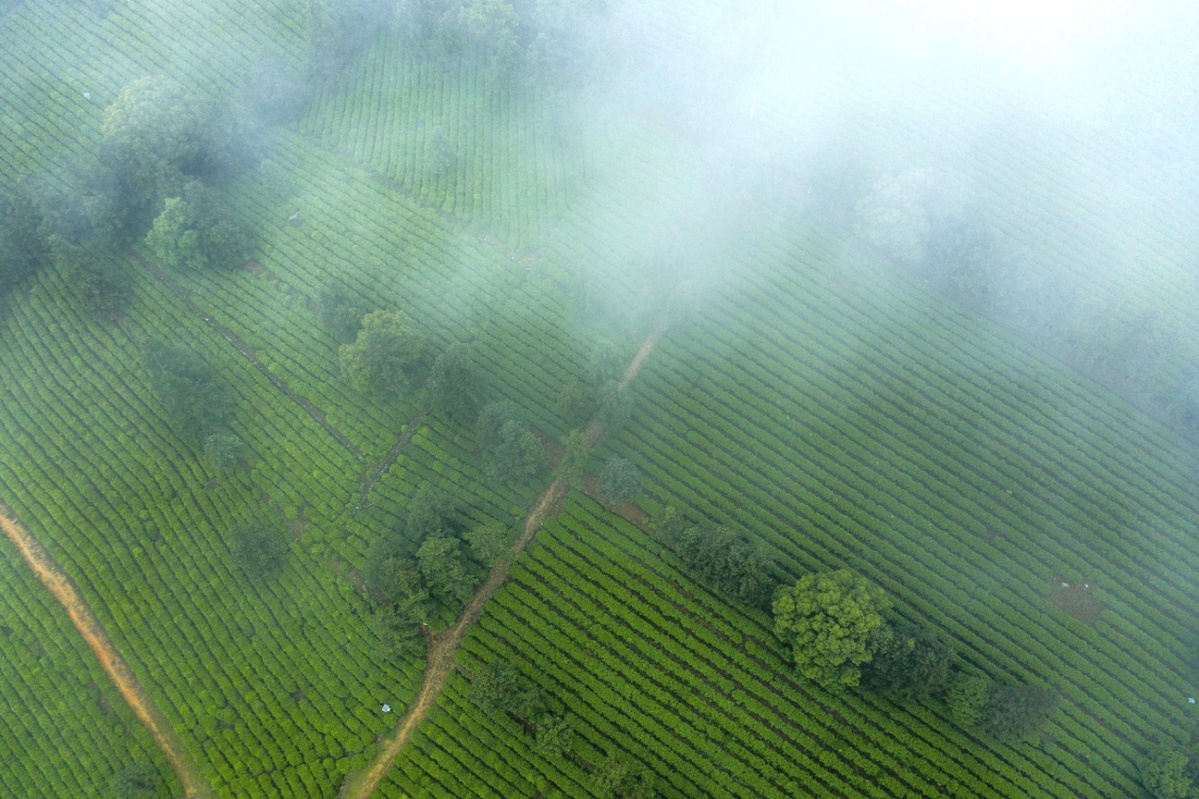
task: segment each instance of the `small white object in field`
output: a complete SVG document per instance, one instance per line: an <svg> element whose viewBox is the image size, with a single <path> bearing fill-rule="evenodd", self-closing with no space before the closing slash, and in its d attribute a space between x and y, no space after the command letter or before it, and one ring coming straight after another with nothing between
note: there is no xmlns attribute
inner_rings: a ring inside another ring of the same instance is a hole
<svg viewBox="0 0 1199 799"><path fill-rule="evenodd" d="M1188 697L1187 701L1188 701L1189 704L1195 704L1197 700L1193 697Z"/></svg>
<svg viewBox="0 0 1199 799"><path fill-rule="evenodd" d="M85 99L89 99L92 97L91 96L90 92L84 92L83 95Z"/></svg>
<svg viewBox="0 0 1199 799"><path fill-rule="evenodd" d="M1067 582L1061 582L1061 587L1065 588L1069 588L1070 584Z"/></svg>
<svg viewBox="0 0 1199 799"><path fill-rule="evenodd" d="M387 713L391 712L391 708L389 704L383 704L382 707L382 712Z"/></svg>

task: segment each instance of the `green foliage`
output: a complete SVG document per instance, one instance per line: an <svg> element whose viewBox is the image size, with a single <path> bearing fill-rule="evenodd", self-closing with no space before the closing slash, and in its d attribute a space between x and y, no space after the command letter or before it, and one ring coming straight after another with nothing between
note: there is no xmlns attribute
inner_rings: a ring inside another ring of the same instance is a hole
<svg viewBox="0 0 1199 799"><path fill-rule="evenodd" d="M453 420L464 422L474 417L478 412L479 398L482 392L480 373L471 348L467 344L456 343L438 356L434 363L427 384L432 408Z"/></svg>
<svg viewBox="0 0 1199 799"><path fill-rule="evenodd" d="M151 763L144 762L135 762L122 767L113 777L111 788L114 799L159 799L166 796L166 787L161 776Z"/></svg>
<svg viewBox="0 0 1199 799"><path fill-rule="evenodd" d="M575 381L565 385L559 394L555 407L557 414L572 424L579 425L587 421L596 409L595 400L589 387L580 381Z"/></svg>
<svg viewBox="0 0 1199 799"><path fill-rule="evenodd" d="M545 470L549 460L540 441L523 420L514 404L506 400L487 405L480 415L476 430L476 440L481 451L483 472L488 481L494 485L500 485L512 482L528 482Z"/></svg>
<svg viewBox="0 0 1199 799"><path fill-rule="evenodd" d="M626 347L615 341L608 339L602 339L595 344L591 353L588 364L588 376L592 386L597 388L617 383L622 377L627 359L625 355Z"/></svg>
<svg viewBox="0 0 1199 799"><path fill-rule="evenodd" d="M204 360L191 351L166 345L160 342L150 342L143 353L143 363L150 377L151 384L163 407L169 422L179 435L194 446L201 447L208 436L219 432L232 415L234 408L232 392Z"/></svg>
<svg viewBox="0 0 1199 799"><path fill-rule="evenodd" d="M776 636L791 646L798 674L832 691L858 686L861 666L870 661L869 639L883 623L890 601L881 588L847 569L835 571L810 574L801 577L793 587L782 586L776 591L773 604Z"/></svg>
<svg viewBox="0 0 1199 799"><path fill-rule="evenodd" d="M492 566L508 557L510 553L512 543L510 531L499 525L490 524L477 527L466 534L464 538L469 545L474 558L488 567Z"/></svg>
<svg viewBox="0 0 1199 799"><path fill-rule="evenodd" d="M1140 765L1141 783L1154 799L1199 799L1199 785L1196 785L1196 779L1199 775L1199 761L1193 751L1189 752L1176 744L1169 743L1160 745L1149 751Z"/></svg>
<svg viewBox="0 0 1199 799"><path fill-rule="evenodd" d="M115 256L110 252L94 246L90 247L74 245L58 234L50 236L51 258L54 264L66 274L69 283L86 311L94 317L109 318L120 312L131 295L131 285L127 273L121 269Z"/></svg>
<svg viewBox="0 0 1199 799"><path fill-rule="evenodd" d="M160 198L170 196L182 186L184 173L196 169L204 152L207 115L191 92L172 79L158 75L139 79L127 84L116 100L104 112L101 129L104 138L100 161L123 182L122 201L135 213L139 208L153 207Z"/></svg>
<svg viewBox="0 0 1199 799"><path fill-rule="evenodd" d="M366 304L359 301L340 283L331 283L322 290L318 302L321 320L339 344L347 344L354 341L358 333L362 319L368 313L369 309Z"/></svg>
<svg viewBox="0 0 1199 799"><path fill-rule="evenodd" d="M541 718L537 723L535 742L535 749L539 755L547 759L562 757L569 752L574 738L574 728L569 716L564 714L560 716L547 715Z"/></svg>
<svg viewBox="0 0 1199 799"><path fill-rule="evenodd" d="M612 456L606 462L599 478L601 496L603 500L611 505L617 505L633 502L641 492L640 478L636 467L627 459L617 456Z"/></svg>
<svg viewBox="0 0 1199 799"><path fill-rule="evenodd" d="M50 261L50 248L43 231L43 218L26 185L19 184L0 191L0 294L7 292L21 283L35 271Z"/></svg>
<svg viewBox="0 0 1199 799"><path fill-rule="evenodd" d="M380 646L386 657L393 662L402 662L418 654L423 646L419 625L427 620L427 595L417 593L407 595L397 605L387 605L374 608L368 618L368 626L377 638Z"/></svg>
<svg viewBox="0 0 1199 799"><path fill-rule="evenodd" d="M982 722L993 688L992 680L983 673L961 671L957 673L951 684L947 697L947 701L953 720L963 727L974 727Z"/></svg>
<svg viewBox="0 0 1199 799"><path fill-rule="evenodd" d="M234 559L252 578L263 578L271 576L282 568L288 551L287 530L275 519L260 518L243 522L230 529L227 537L231 540Z"/></svg>
<svg viewBox="0 0 1199 799"><path fill-rule="evenodd" d="M404 533L406 539L411 542L421 542L433 537L456 535L461 524L459 518L459 504L450 494L431 484L425 483L420 486L407 506Z"/></svg>
<svg viewBox="0 0 1199 799"><path fill-rule="evenodd" d="M539 689L514 666L506 660L496 659L476 671L472 678L468 698L487 715L495 716L512 713L527 719L535 718L544 710L545 699Z"/></svg>
<svg viewBox="0 0 1199 799"><path fill-rule="evenodd" d="M240 460L244 455L245 449L243 442L237 435L229 432L216 432L205 437L204 444L205 453L217 468L226 472L233 472L237 467Z"/></svg>
<svg viewBox="0 0 1199 799"><path fill-rule="evenodd" d="M410 373L424 352L425 338L408 316L400 311L388 311L378 310L363 316L357 337L353 343L342 345L339 351L339 360L343 377L357 390L387 398L399 397L407 391L411 382Z"/></svg>
<svg viewBox="0 0 1199 799"><path fill-rule="evenodd" d="M162 212L154 221L145 239L145 244L159 262L171 268L184 267L198 269L208 266L202 246L197 216L194 208L180 197L166 199Z"/></svg>
<svg viewBox="0 0 1199 799"><path fill-rule="evenodd" d="M761 602L766 598L771 584L768 564L758 548L724 526L700 525L687 527L677 534L671 531L676 549L689 575L719 594L753 604Z"/></svg>
<svg viewBox="0 0 1199 799"><path fill-rule="evenodd" d="M468 569L459 539L447 536L435 536L425 540L417 550L416 557L421 577L431 596L448 604L463 604L470 599L474 586L474 582Z"/></svg>
<svg viewBox="0 0 1199 799"><path fill-rule="evenodd" d="M1061 696L1058 692L1050 688L1020 683L1002 683L993 687L980 724L983 731L1002 741L1014 742L1038 733L1056 711Z"/></svg>
<svg viewBox="0 0 1199 799"><path fill-rule="evenodd" d="M956 659L953 648L934 633L918 625L902 622L889 622L878 628L871 637L870 644L872 658L862 671L862 686L870 690L907 700L919 700L945 692L949 687L952 668Z"/></svg>
<svg viewBox="0 0 1199 799"><path fill-rule="evenodd" d="M245 228L220 211L220 205L211 192L197 182L185 184L183 196L166 198L162 211L155 219L145 238L145 243L157 260L169 267L200 269L211 267L228 268L238 266L248 257L251 247L249 234Z"/></svg>
<svg viewBox="0 0 1199 799"><path fill-rule="evenodd" d="M588 451L583 431L575 429L571 431L563 442L563 451L556 469L556 476L564 481L569 489L576 489L581 485L586 466Z"/></svg>

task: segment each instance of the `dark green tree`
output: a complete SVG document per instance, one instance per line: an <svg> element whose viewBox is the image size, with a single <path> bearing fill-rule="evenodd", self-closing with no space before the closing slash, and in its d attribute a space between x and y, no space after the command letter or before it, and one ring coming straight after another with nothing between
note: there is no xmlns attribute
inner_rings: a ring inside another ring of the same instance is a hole
<svg viewBox="0 0 1199 799"><path fill-rule="evenodd" d="M1154 799L1199 799L1199 786L1195 783L1199 775L1199 759L1193 749L1189 752L1175 743L1166 743L1157 746L1150 750L1140 765L1140 773L1143 786Z"/></svg>
<svg viewBox="0 0 1199 799"><path fill-rule="evenodd" d="M244 226L234 221L223 211L214 194L199 183L193 181L186 184L182 196L166 198L162 211L154 220L145 238L145 244L159 261L168 267L200 269L209 267L232 268L244 263L251 249L250 236Z"/></svg>
<svg viewBox="0 0 1199 799"><path fill-rule="evenodd" d="M322 321L338 343L347 344L355 340L362 320L369 310L368 306L354 297L346 287L338 282L328 286L321 292L318 302L320 316Z"/></svg>
<svg viewBox="0 0 1199 799"><path fill-rule="evenodd" d="M411 542L421 542L432 537L456 535L461 525L459 517L460 506L453 496L432 484L426 483L420 486L407 506L404 533L405 538Z"/></svg>
<svg viewBox="0 0 1199 799"><path fill-rule="evenodd" d="M588 455L587 443L583 431L575 429L569 433L563 443L563 451L556 469L556 476L564 482L569 489L576 489L581 485L586 466Z"/></svg>
<svg viewBox="0 0 1199 799"><path fill-rule="evenodd" d="M476 439L480 447L484 476L494 485L500 485L514 481L528 481L545 470L548 460L541 442L522 419L515 405L507 400L487 405L480 415L476 430Z"/></svg>
<svg viewBox="0 0 1199 799"><path fill-rule="evenodd" d="M234 406L232 391L202 358L188 350L168 346L160 342L152 342L145 347L143 361L155 392L163 406L168 420L179 435L195 447L202 447L207 436L220 432L233 413Z"/></svg>
<svg viewBox="0 0 1199 799"><path fill-rule="evenodd" d="M535 749L543 758L552 759L562 756L569 752L574 736L574 729L568 715L556 716L546 715L537 722L535 741Z"/></svg>
<svg viewBox="0 0 1199 799"><path fill-rule="evenodd" d="M39 268L49 263L51 253L49 244L44 233L42 213L34 202L29 189L25 184L17 184L0 191L0 295L19 285Z"/></svg>
<svg viewBox="0 0 1199 799"><path fill-rule="evenodd" d="M238 436L228 431L223 431L210 434L205 438L204 445L205 453L217 468L226 472L231 472L235 470L244 454L244 444Z"/></svg>
<svg viewBox="0 0 1199 799"><path fill-rule="evenodd" d="M884 615L890 608L890 600L878 586L846 569L805 575L792 586L780 587L776 592L773 604L776 635L790 646L798 674L832 691L858 686L862 666L870 661L869 641L872 635L884 622Z"/></svg>
<svg viewBox="0 0 1199 799"><path fill-rule="evenodd" d="M125 766L118 770L114 776L111 783L112 793L115 799L159 799L165 795L165 784L161 776L151 763L140 761Z"/></svg>
<svg viewBox="0 0 1199 799"><path fill-rule="evenodd" d="M530 720L544 712L545 699L540 690L512 664L504 660L494 660L481 667L474 673L468 695L469 700L486 714L494 716L511 713Z"/></svg>
<svg viewBox="0 0 1199 799"><path fill-rule="evenodd" d="M872 660L862 668L862 687L903 700L922 700L932 695L939 695L948 690L956 656L952 648L934 633L918 625L899 621L886 623L875 632L870 641Z"/></svg>
<svg viewBox="0 0 1199 799"><path fill-rule="evenodd" d="M556 412L570 424L580 425L587 421L596 409L595 399L590 388L581 381L575 381L565 385L558 397L555 408Z"/></svg>
<svg viewBox="0 0 1199 799"><path fill-rule="evenodd" d="M636 467L627 459L617 456L611 456L605 463L599 479L601 498L610 505L620 505L634 501L641 492L640 478Z"/></svg>
<svg viewBox="0 0 1199 799"><path fill-rule="evenodd" d="M165 199L163 210L155 219L145 238L145 244L157 260L167 267L200 269L207 266L207 260L203 251L197 216L194 208L181 197Z"/></svg>
<svg viewBox="0 0 1199 799"><path fill-rule="evenodd" d="M602 339L594 345L588 364L588 375L592 386L597 388L610 384L616 384L622 377L625 367L626 360L625 353L626 348L619 343L609 339Z"/></svg>
<svg viewBox="0 0 1199 799"><path fill-rule="evenodd" d="M993 681L983 673L960 671L953 679L947 695L947 702L954 721L965 727L974 727L982 722L993 688Z"/></svg>
<svg viewBox="0 0 1199 799"><path fill-rule="evenodd" d="M465 422L475 417L478 411L481 388L481 376L471 346L457 342L439 355L435 361L427 383L431 407L437 411L456 421Z"/></svg>
<svg viewBox="0 0 1199 799"><path fill-rule="evenodd" d="M1060 700L1060 693L1050 688L1022 683L1002 683L994 686L983 714L981 725L983 731L1000 740L1014 742L1038 733L1055 712Z"/></svg>
<svg viewBox="0 0 1199 799"><path fill-rule="evenodd" d="M111 318L120 312L131 295L131 284L127 274L120 266L115 255L109 251L95 246L80 246L72 244L60 235L55 234L50 237L51 258L56 267L62 270L85 310L91 315L98 318Z"/></svg>
<svg viewBox="0 0 1199 799"><path fill-rule="evenodd" d="M478 526L463 536L470 547L474 558L488 567L492 566L508 557L511 553L512 537L510 531L499 525L493 524Z"/></svg>
<svg viewBox="0 0 1199 799"><path fill-rule="evenodd" d="M343 376L357 390L387 398L399 397L407 391L411 382L411 372L424 352L425 338L408 316L401 311L374 311L363 317L358 335L352 344L342 345L339 351L339 360Z"/></svg>
<svg viewBox="0 0 1199 799"><path fill-rule="evenodd" d="M417 550L416 557L423 582L432 597L450 604L462 604L469 600L473 591L474 582L467 567L459 538L444 536L435 536L424 541Z"/></svg>
<svg viewBox="0 0 1199 799"><path fill-rule="evenodd" d="M688 526L680 532L669 531L677 553L689 575L719 594L734 597L750 604L756 604L764 601L771 586L769 565L759 549L726 527L714 525Z"/></svg>
<svg viewBox="0 0 1199 799"><path fill-rule="evenodd" d="M185 87L173 80L160 75L137 79L124 88L115 102L105 110L101 126L103 137L100 160L123 183L122 201L128 204L128 212L136 216L145 209L155 207L160 199L177 195L188 173L194 174L203 159L208 113Z"/></svg>
<svg viewBox="0 0 1199 799"><path fill-rule="evenodd" d="M228 536L231 541L234 559L250 576L257 578L269 577L282 567L288 550L287 532L277 520L262 518L244 521L230 529Z"/></svg>

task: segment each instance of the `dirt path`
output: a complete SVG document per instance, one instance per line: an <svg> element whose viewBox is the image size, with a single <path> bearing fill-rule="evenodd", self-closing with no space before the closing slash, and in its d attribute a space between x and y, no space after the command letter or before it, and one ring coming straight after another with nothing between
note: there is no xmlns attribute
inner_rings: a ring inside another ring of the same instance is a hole
<svg viewBox="0 0 1199 799"><path fill-rule="evenodd" d="M514 542L511 549L512 558L493 567L486 581L477 589L454 625L433 637L427 652L427 663L421 687L414 701L400 720L393 736L383 741L375 759L364 771L348 774L338 794L339 799L367 799L374 791L405 745L436 702L450 673L455 669L455 654L469 627L481 614L486 604L504 583L508 574L511 560L522 551L540 528L550 511L567 493L567 485L559 478L555 478L542 492L526 517L521 535ZM646 359L657 345L667 328L667 318L659 318L626 369L618 386L621 391L636 377ZM585 436L589 446L595 442L602 430L593 418L587 426Z"/></svg>
<svg viewBox="0 0 1199 799"><path fill-rule="evenodd" d="M0 505L0 526L33 571L66 610L75 626L94 653L100 664L138 718L150 733L176 774L185 791L185 796L200 799L210 799L216 795L199 773L164 716L138 682L97 619L83 600L74 584L48 552L16 518L6 506Z"/></svg>

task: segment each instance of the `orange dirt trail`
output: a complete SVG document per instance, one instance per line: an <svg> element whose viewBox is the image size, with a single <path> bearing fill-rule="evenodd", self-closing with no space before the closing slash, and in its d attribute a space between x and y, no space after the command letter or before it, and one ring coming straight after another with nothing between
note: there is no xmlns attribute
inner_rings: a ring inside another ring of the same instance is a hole
<svg viewBox="0 0 1199 799"><path fill-rule="evenodd" d="M13 515L7 507L0 505L0 526L33 571L66 610L75 626L94 653L102 667L141 722L148 730L178 777L187 797L209 799L216 794L200 775L162 713L140 685L95 616L83 600L73 582L47 551Z"/></svg>
<svg viewBox="0 0 1199 799"><path fill-rule="evenodd" d="M543 491L526 517L521 535L513 542L510 559L494 566L485 582L477 589L454 625L433 637L427 652L427 663L421 687L411 706L400 720L393 736L383 741L375 758L364 771L348 774L338 795L339 799L366 799L370 797L405 745L436 702L455 663L454 657L469 627L481 614L485 605L505 582L512 559L521 552L540 528L551 508L568 494L566 484L556 477ZM634 379L666 330L666 318L661 318L655 326L627 367L618 386L622 390ZM585 439L589 447L599 437L600 429L594 418L587 426Z"/></svg>

